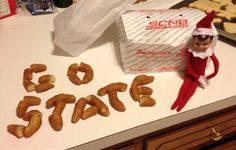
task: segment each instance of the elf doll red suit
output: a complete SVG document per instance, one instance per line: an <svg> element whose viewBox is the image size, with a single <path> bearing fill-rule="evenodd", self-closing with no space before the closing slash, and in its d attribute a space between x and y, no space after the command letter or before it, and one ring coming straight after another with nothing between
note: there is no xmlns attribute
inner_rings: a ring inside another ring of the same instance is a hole
<svg viewBox="0 0 236 150"><path fill-rule="evenodd" d="M213 32L211 27L211 23L213 20L215 15L215 11L211 11L211 12L197 23L197 28L193 31L192 36L192 43L190 48L188 49L187 54L187 65L186 67L184 81L180 89L178 96L176 100L173 104L171 108L172 110L175 109L179 112L185 105L191 97L194 94L197 87L200 86L203 88L205 88L208 82L208 80L212 78L217 74L219 66L219 63L211 48L210 49L210 45L212 42L213 36ZM205 73L206 66L208 58L209 58L213 61L214 67L214 72L211 74L206 76Z"/></svg>

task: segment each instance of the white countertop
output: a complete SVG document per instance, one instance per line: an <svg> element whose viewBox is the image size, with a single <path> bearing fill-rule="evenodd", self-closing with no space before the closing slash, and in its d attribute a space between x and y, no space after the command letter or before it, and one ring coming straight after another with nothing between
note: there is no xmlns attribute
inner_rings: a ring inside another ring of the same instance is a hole
<svg viewBox="0 0 236 150"><path fill-rule="evenodd" d="M62 113L64 124L62 130L58 132L54 131L50 126L48 122L48 117L51 113L53 109L45 109L46 100L57 94L62 93L74 94L77 99L84 97L90 94L96 94L98 89L113 82L123 82L127 83L129 88L132 81L136 75L127 75L123 73L120 65L119 56L115 50L114 45L117 41L114 34L117 28L113 25L107 29L103 35L85 52L78 57L71 57L62 50L53 44L53 19L56 14L38 16L18 15L7 18L0 21L0 81L1 85L0 90L1 99L0 104L0 118L1 122L0 135L0 144L2 148L9 150L14 149L21 150L39 150L66 149L76 147L79 149L95 149L94 146L98 149L106 147L129 139L144 134L173 125L189 119L193 118L236 104L236 101L231 99L223 100L224 99L236 95L236 73L233 66L236 64L236 48L220 41L216 44L215 53L220 62L220 69L218 75L210 81L210 85L205 89L198 88L195 94L180 113L169 109L176 97L182 81L178 73L174 72L150 74L156 77L154 82L148 85L154 90L152 97L156 99L157 103L154 107L147 108L139 107L137 103L132 100L127 89L126 92L119 93L118 97L122 100L126 108L126 112L116 112L110 105L106 97L100 97L107 104L111 113L109 117L104 117L97 115L86 120L81 120L75 124L70 123L74 105L69 103ZM15 113L17 104L25 95L32 95L40 97L42 101L40 106L31 106L28 110L37 109L43 113L43 122L41 128L33 136L28 139L18 139L7 132L7 125L15 123L26 125L26 122L18 118ZM41 63L46 64L48 68L45 73L53 74L56 78L55 88L41 94L26 92L22 85L22 80L23 70L34 63ZM94 78L92 82L86 85L76 86L71 83L67 78L66 74L68 66L73 63L79 63L84 62L90 64L94 70ZM168 8L167 5L162 5L158 3L148 3L144 5L156 6L162 8ZM162 4L163 0L158 1Z"/></svg>

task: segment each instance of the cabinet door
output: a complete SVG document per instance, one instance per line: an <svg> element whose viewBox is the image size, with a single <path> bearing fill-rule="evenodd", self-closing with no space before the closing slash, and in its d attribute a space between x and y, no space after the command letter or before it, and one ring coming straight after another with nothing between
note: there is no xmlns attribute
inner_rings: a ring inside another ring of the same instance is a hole
<svg viewBox="0 0 236 150"><path fill-rule="evenodd" d="M231 135L236 134L236 110L223 114L197 123L181 128L180 128L175 131L174 130L168 133L145 141L145 143L147 150L162 150L175 149L175 150L199 148L204 145L205 145L219 141Z"/></svg>
<svg viewBox="0 0 236 150"><path fill-rule="evenodd" d="M143 150L143 141L140 141L136 142L133 144L129 146L121 148L120 150Z"/></svg>

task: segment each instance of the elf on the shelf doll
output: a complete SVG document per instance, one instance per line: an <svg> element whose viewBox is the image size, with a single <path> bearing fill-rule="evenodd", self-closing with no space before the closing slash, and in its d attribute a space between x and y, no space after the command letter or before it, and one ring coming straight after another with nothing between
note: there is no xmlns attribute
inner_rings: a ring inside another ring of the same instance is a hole
<svg viewBox="0 0 236 150"><path fill-rule="evenodd" d="M185 106L188 101L192 96L194 94L197 87L200 86L204 88L208 85L208 80L212 78L217 74L219 67L219 63L211 48L210 47L211 42L212 44L213 35L213 31L211 27L211 23L213 20L215 15L215 11L211 11L211 12L197 23L197 28L193 31L192 36L192 41L191 48L188 49L187 54L187 64L185 72L184 81L180 89L178 96L176 100L171 107L172 110L175 109L179 112ZM214 67L214 72L211 74L206 76L205 71L207 63L208 58L209 58L213 61Z"/></svg>

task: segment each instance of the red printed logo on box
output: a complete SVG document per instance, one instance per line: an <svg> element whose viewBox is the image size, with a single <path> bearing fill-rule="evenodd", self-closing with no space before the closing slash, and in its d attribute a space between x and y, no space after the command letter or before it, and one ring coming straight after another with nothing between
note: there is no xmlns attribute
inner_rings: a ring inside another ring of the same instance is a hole
<svg viewBox="0 0 236 150"><path fill-rule="evenodd" d="M176 20L168 20L154 21L150 21L148 25L146 26L146 30L162 29L169 28L183 28L188 27L188 24L187 19L178 19Z"/></svg>

